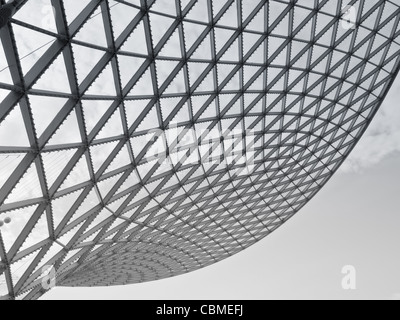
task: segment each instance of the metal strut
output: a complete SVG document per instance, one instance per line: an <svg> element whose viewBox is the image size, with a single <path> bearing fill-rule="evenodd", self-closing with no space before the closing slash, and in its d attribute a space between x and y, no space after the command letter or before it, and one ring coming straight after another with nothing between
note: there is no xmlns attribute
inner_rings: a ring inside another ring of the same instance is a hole
<svg viewBox="0 0 400 320"><path fill-rule="evenodd" d="M15 13L18 5L19 4L18 1L12 1L2 6L0 10L0 29L1 29L5 26L6 26Z"/></svg>

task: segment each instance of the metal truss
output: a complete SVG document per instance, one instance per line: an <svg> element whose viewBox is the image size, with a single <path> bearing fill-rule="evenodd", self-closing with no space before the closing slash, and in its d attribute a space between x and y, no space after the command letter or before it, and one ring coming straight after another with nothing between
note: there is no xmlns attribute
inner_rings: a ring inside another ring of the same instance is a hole
<svg viewBox="0 0 400 320"><path fill-rule="evenodd" d="M131 284L171 277L205 267L238 253L269 235L293 216L322 188L344 161L363 134L382 103L399 70L400 6L392 0L340 0L263 0L95 0L75 1L53 0L12 1L12 8L0 31L0 220L11 218L0 229L0 281L5 299L36 299L45 293L43 266L54 266L57 286L97 286ZM252 171L243 170L243 161L227 162L227 155L253 161ZM176 129L177 135L168 140L153 132L168 132ZM254 131L253 153L249 155L248 130ZM201 129L218 130L220 136L209 138ZM178 161L158 162L154 154L167 159L178 156ZM228 137L225 133L232 130L240 134ZM153 153L163 145L163 153ZM347 13L342 9L351 6Z"/></svg>

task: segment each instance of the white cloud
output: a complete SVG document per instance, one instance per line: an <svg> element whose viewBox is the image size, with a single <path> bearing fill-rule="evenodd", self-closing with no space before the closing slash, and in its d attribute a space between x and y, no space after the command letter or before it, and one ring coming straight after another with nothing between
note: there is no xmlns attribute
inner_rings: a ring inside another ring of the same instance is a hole
<svg viewBox="0 0 400 320"><path fill-rule="evenodd" d="M341 169L342 172L354 172L361 171L377 164L386 158L397 152L400 152L400 110L398 107L398 102L400 99L400 79L397 79L390 91L387 97L367 131Z"/></svg>

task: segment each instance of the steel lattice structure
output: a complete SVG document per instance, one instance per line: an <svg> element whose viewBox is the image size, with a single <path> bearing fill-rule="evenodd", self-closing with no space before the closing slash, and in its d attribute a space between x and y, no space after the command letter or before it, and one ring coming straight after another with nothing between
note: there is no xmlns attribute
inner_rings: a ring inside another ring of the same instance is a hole
<svg viewBox="0 0 400 320"><path fill-rule="evenodd" d="M58 286L92 286L131 284L174 276L202 268L238 253L267 236L293 216L321 189L343 162L365 131L392 84L399 69L400 6L393 1L341 0L146 0L95 0L75 1L53 0L16 0L7 14L3 6L0 56L0 221L10 216L11 222L0 227L0 281L5 299L36 299L47 291L42 285L44 265L55 266ZM244 169L243 158L255 164L251 171ZM172 139L154 132L178 132ZM208 136L201 129L216 130L220 135ZM254 131L254 140L249 139L248 130ZM227 162L229 154L236 161ZM162 163L157 158L172 159Z"/></svg>

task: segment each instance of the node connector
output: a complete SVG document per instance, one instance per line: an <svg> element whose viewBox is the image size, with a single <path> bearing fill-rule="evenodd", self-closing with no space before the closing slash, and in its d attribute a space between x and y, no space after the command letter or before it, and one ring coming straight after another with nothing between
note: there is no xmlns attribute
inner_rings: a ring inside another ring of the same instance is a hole
<svg viewBox="0 0 400 320"><path fill-rule="evenodd" d="M15 13L16 11L17 3L15 0L4 5L0 8L0 29L7 25L7 24L11 19Z"/></svg>

